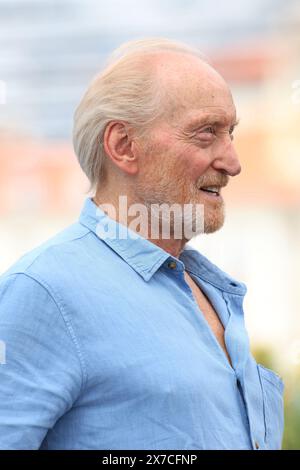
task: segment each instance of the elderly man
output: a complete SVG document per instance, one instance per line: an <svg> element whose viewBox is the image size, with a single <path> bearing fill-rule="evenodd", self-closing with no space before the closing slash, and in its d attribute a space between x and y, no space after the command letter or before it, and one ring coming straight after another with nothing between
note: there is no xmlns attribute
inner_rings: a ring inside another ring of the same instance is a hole
<svg viewBox="0 0 300 470"><path fill-rule="evenodd" d="M283 384L279 376L255 362L250 353L242 306L246 288L185 243L196 234L214 232L222 226L224 219L222 188L242 170L232 143L236 112L230 91L223 79L193 48L164 39L147 39L126 44L116 52L104 70L90 85L75 114L74 145L80 164L90 181L94 196L87 199L78 221L40 247L25 255L0 278L0 338L6 346L6 362L0 365L0 449L278 449L281 445L283 422L282 400Z"/></svg>

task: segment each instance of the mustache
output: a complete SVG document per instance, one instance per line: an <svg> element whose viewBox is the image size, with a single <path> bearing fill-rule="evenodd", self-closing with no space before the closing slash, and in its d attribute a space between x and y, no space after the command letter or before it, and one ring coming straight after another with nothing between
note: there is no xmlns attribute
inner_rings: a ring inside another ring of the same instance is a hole
<svg viewBox="0 0 300 470"><path fill-rule="evenodd" d="M202 187L206 186L217 186L224 187L228 184L229 180L229 176L226 174L220 174L218 175L203 175L199 177L196 184L199 189Z"/></svg>

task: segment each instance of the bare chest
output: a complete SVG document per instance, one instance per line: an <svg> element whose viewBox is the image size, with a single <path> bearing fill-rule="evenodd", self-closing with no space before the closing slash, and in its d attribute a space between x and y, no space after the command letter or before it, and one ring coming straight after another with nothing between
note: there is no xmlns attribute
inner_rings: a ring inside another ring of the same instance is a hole
<svg viewBox="0 0 300 470"><path fill-rule="evenodd" d="M227 351L225 342L224 337L224 328L221 322L217 313L208 299L201 290L200 288L190 276L185 272L185 278L192 291L193 295L198 306L200 310L199 315L202 311L202 313L216 338L223 350L230 364L231 364L230 357Z"/></svg>

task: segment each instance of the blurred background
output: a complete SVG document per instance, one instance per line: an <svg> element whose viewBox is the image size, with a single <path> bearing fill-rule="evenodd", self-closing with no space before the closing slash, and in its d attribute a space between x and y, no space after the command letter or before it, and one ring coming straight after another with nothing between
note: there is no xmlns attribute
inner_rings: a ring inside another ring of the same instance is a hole
<svg viewBox="0 0 300 470"><path fill-rule="evenodd" d="M101 67L111 51L123 42L148 36L161 36L183 41L199 48L228 81L232 89L240 119L235 135L235 140L243 168L241 175L232 181L224 194L227 202L227 218L224 228L215 234L194 239L191 243L228 273L247 284L248 290L245 301L245 317L254 354L257 360L281 375L285 383L285 420L284 449L300 449L300 155L300 2L295 0L228 0L211 2L206 0L0 0L0 273L4 271L25 252L42 242L77 219L87 193L88 183L78 165L71 143L73 113L88 83Z"/></svg>

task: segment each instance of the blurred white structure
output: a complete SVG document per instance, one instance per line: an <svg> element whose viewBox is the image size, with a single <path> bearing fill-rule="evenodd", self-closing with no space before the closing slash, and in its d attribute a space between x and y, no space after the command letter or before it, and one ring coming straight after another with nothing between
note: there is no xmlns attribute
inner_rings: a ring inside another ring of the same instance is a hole
<svg viewBox="0 0 300 470"><path fill-rule="evenodd" d="M0 125L35 137L62 138L70 138L73 112L88 82L100 68L108 53L124 41L143 36L164 36L189 42L197 46L204 52L230 45L235 46L252 37L265 35L269 30L274 16L292 0L229 0L215 4L200 0L111 0L103 3L98 0L0 0L0 79L8 82L6 111L0 109Z"/></svg>

